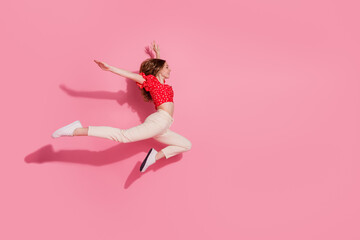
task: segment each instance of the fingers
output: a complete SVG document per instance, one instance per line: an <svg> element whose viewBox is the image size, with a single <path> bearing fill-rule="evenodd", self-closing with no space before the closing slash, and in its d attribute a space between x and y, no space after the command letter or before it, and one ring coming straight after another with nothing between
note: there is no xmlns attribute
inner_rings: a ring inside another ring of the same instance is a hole
<svg viewBox="0 0 360 240"><path fill-rule="evenodd" d="M157 48L158 46L158 45L154 39L152 43L153 48Z"/></svg>
<svg viewBox="0 0 360 240"><path fill-rule="evenodd" d="M154 51L159 51L159 46L155 41L154 39L153 42L151 44Z"/></svg>
<svg viewBox="0 0 360 240"><path fill-rule="evenodd" d="M106 65L106 64L100 61L95 60L93 61L99 65Z"/></svg>
<svg viewBox="0 0 360 240"><path fill-rule="evenodd" d="M94 59L95 64L96 62L100 68L104 70L108 70L109 68L109 66L105 63L95 60Z"/></svg>

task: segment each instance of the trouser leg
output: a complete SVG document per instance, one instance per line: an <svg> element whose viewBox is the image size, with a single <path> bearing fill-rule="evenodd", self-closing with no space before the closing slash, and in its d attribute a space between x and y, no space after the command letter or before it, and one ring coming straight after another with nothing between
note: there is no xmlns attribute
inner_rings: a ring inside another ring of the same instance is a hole
<svg viewBox="0 0 360 240"><path fill-rule="evenodd" d="M106 138L117 142L126 143L138 141L143 140L154 137L159 134L165 130L166 126L162 126L153 121L148 120L141 124L137 126L127 129L122 129L106 126L89 126L88 136L93 136L102 138Z"/></svg>
<svg viewBox="0 0 360 240"><path fill-rule="evenodd" d="M154 137L156 140L162 143L169 145L161 150L164 154L166 159L170 158L171 157L183 152L188 151L191 149L192 144L188 139L181 135L168 129L163 133Z"/></svg>

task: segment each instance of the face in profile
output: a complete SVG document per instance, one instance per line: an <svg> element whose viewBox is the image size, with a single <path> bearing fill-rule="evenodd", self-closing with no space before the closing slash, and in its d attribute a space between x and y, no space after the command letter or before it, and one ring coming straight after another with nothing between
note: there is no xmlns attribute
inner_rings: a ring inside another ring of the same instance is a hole
<svg viewBox="0 0 360 240"><path fill-rule="evenodd" d="M166 61L163 67L159 72L158 74L161 75L166 79L170 77L170 73L171 69L170 69L168 64L167 63Z"/></svg>

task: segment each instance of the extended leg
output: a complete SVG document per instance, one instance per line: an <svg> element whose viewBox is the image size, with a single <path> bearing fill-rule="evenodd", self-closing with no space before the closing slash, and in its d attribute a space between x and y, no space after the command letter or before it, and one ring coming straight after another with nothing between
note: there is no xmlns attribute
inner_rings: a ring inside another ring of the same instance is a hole
<svg viewBox="0 0 360 240"><path fill-rule="evenodd" d="M145 121L145 122L137 126L127 129L121 129L112 127L104 126L88 126L88 136L92 136L110 139L111 140L124 143L133 142L143 140L154 137L164 131L164 126L159 125L152 121ZM82 129L78 130L85 132L86 130Z"/></svg>

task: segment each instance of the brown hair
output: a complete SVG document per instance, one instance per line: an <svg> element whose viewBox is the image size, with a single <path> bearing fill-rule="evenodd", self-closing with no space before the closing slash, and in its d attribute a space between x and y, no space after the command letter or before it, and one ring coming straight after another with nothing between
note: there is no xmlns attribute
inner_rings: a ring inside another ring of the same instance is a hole
<svg viewBox="0 0 360 240"><path fill-rule="evenodd" d="M141 72L145 74L147 77L147 75L151 75L156 76L157 74L165 64L166 61L162 59L155 58L153 59L148 59L142 62L140 68L139 72L141 73ZM145 88L141 88L143 89L140 89L145 101L150 102L148 101L152 101L152 96L151 98L150 92L146 91Z"/></svg>

